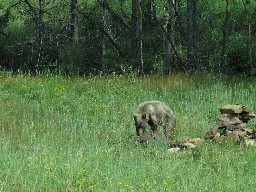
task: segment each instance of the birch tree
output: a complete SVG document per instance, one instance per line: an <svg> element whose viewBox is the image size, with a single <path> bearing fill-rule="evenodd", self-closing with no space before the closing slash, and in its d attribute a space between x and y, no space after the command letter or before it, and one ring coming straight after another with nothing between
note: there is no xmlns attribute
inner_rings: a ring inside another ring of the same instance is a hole
<svg viewBox="0 0 256 192"><path fill-rule="evenodd" d="M143 65L142 46L142 22L141 13L140 0L132 0L132 12L131 31L132 43L131 47L132 49L131 51L132 55L132 59L134 66L136 70L140 75L143 74Z"/></svg>
<svg viewBox="0 0 256 192"><path fill-rule="evenodd" d="M71 37L73 41L77 42L79 38L78 33L78 9L77 11L78 5L77 0L71 0L71 13L70 11L71 15Z"/></svg>
<svg viewBox="0 0 256 192"><path fill-rule="evenodd" d="M187 61L189 70L196 71L199 69L199 64L197 60L197 51L196 47L197 33L197 26L198 4L198 0L187 0Z"/></svg>
<svg viewBox="0 0 256 192"><path fill-rule="evenodd" d="M174 63L174 47L171 46L176 44L174 43L175 37L174 39L175 33L175 12L174 8L175 4L174 0L166 0L165 3L165 12L164 10L165 16L165 22L163 28L164 28L163 41L164 60L164 68L165 74L169 74L171 71L172 64Z"/></svg>

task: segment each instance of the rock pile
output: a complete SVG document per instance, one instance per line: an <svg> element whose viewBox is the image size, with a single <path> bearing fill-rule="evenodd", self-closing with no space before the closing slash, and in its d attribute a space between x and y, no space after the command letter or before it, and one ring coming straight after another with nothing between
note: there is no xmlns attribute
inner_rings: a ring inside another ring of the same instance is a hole
<svg viewBox="0 0 256 192"><path fill-rule="evenodd" d="M185 136L181 137L171 141L169 145L170 149L168 149L168 153L169 152L171 153L176 152L183 149L192 149L196 147L196 145L201 143L204 142L204 139L198 138L192 138L188 136Z"/></svg>
<svg viewBox="0 0 256 192"><path fill-rule="evenodd" d="M217 141L217 142L225 140L233 141L236 143L246 142L249 139L256 139L256 129L250 128L246 128L247 123L250 119L255 118L255 114L246 106L240 105L236 104L238 105L226 105L221 108L220 109L221 115L218 116L216 121L216 125L210 130L206 133L205 138L207 140Z"/></svg>

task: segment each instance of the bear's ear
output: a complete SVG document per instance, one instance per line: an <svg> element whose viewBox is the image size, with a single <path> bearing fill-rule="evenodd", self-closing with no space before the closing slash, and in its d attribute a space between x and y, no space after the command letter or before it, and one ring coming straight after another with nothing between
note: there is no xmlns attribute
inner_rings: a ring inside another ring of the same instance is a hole
<svg viewBox="0 0 256 192"><path fill-rule="evenodd" d="M146 119L147 115L145 111L142 116L142 119Z"/></svg>

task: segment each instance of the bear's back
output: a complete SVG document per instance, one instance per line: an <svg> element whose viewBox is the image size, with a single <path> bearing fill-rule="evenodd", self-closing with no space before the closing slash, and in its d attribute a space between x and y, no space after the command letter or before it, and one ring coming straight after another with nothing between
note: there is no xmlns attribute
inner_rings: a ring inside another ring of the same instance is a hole
<svg viewBox="0 0 256 192"><path fill-rule="evenodd" d="M139 105L139 109L138 111L139 113L156 114L161 114L165 113L173 115L173 111L164 103L160 101L147 101L145 102L144 102Z"/></svg>

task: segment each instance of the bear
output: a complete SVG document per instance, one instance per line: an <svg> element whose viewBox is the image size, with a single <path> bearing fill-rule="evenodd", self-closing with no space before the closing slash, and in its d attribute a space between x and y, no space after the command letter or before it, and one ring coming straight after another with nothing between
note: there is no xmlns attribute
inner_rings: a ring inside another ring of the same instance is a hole
<svg viewBox="0 0 256 192"><path fill-rule="evenodd" d="M173 111L164 103L160 101L146 101L142 103L141 103L138 108L135 112L133 116L134 116L135 125L136 129L136 133L139 138L141 137L144 132L145 134L145 126L148 124L151 128L151 130L152 138L156 138L156 137L158 126L162 126L164 130L164 134L167 139L169 139L169 136L170 132L174 131L174 130L176 126L176 118Z"/></svg>

